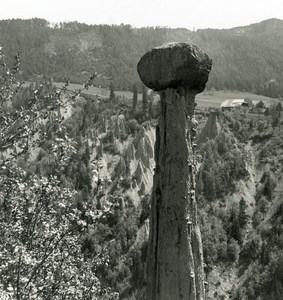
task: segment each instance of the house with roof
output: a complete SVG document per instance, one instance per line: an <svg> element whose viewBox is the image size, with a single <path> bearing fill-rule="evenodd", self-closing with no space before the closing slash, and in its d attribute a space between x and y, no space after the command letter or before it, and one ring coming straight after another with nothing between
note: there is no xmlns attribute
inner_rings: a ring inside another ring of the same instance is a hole
<svg viewBox="0 0 283 300"><path fill-rule="evenodd" d="M221 107L220 105L222 111L232 111L236 109L247 108L249 108L252 104L248 101L244 99L228 99L223 102L222 101Z"/></svg>

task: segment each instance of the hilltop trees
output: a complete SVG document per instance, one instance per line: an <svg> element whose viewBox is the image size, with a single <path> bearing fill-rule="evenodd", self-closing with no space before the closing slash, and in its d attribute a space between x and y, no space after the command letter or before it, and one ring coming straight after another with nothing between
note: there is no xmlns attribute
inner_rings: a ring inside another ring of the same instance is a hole
<svg viewBox="0 0 283 300"><path fill-rule="evenodd" d="M241 34L235 28L227 30L206 29L193 32L183 29L174 29L158 27L133 28L129 25L110 26L106 25L88 25L75 22L58 23L53 28L46 20L40 19L20 20L0 20L0 43L4 45L7 53L15 53L18 49L22 49L24 60L21 76L26 80L37 74L47 74L51 76L57 81L63 81L65 77L71 78L72 82L82 83L94 69L105 76L96 79L97 85L109 86L111 80L113 80L117 90L129 90L138 79L135 66L138 59L145 51L162 44L173 40L184 42L190 40L208 51L214 60L214 70L208 83L208 88L248 91L273 97L282 96L282 77L278 68L282 63L281 50L282 38L282 21L273 22L269 20L258 24L254 24L243 28ZM13 57L8 57L10 62Z"/></svg>
<svg viewBox="0 0 283 300"><path fill-rule="evenodd" d="M266 82L263 89L263 94L272 97L276 98L277 97L282 93L281 90L280 85L278 81L274 79L271 79Z"/></svg>

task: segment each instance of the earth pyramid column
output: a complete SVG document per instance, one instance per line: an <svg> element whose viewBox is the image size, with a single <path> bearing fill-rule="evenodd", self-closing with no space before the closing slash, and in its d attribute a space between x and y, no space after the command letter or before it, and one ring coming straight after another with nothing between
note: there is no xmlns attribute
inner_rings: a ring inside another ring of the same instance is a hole
<svg viewBox="0 0 283 300"><path fill-rule="evenodd" d="M150 229L147 268L147 300L186 300L205 299L204 272L202 246L200 231L197 222L197 207L195 195L195 175L196 171L195 148L196 121L194 116L195 100L195 95L204 90L212 64L211 58L196 46L185 43L171 43L153 49L145 54L138 63L137 69L141 79L146 86L156 91L160 91L161 103L161 114L156 134L155 155L156 165L152 195Z"/></svg>

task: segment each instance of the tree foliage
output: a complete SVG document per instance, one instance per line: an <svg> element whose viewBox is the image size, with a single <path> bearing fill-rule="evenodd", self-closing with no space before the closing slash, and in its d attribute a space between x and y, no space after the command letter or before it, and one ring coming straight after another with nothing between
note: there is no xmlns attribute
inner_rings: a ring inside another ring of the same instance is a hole
<svg viewBox="0 0 283 300"><path fill-rule="evenodd" d="M71 187L64 184L60 175L65 169L77 151L75 142L68 134L59 111L60 107L64 105L68 83L63 86L62 90L47 89L44 83L36 84L27 90L21 88L22 84L17 81L20 63L19 53L16 55L13 67L9 68L5 60L4 54L0 52L1 65L0 88L1 107L0 120L0 135L1 139L0 150L1 158L0 167L0 233L2 237L0 248L1 260L0 275L0 291L13 299L109 299L117 296L104 292L95 272L99 266L107 263L107 256L102 256L90 259L85 256L81 246L82 236L95 225L103 213L96 210L86 201L80 210L76 205L77 191ZM33 154L38 151L45 151L40 154L43 158L49 149L47 166L54 166L51 174L47 169L41 172L33 168ZM74 100L80 92L76 91L69 97ZM85 88L91 84L92 77L83 87Z"/></svg>
<svg viewBox="0 0 283 300"><path fill-rule="evenodd" d="M47 74L57 81L63 81L65 77L71 78L72 82L83 82L94 69L104 76L95 79L97 84L107 88L112 80L117 90L129 90L139 79L136 70L137 62L144 53L155 47L173 40L183 42L191 41L206 51L212 57L214 65L208 84L208 88L247 91L274 97L282 96L282 56L280 51L283 45L282 26L282 20L269 20L241 28L235 28L223 30L213 29L205 29L192 32L185 29L174 29L158 27L133 28L129 25L88 25L76 22L58 23L52 28L45 19L31 19L29 20L4 20L0 22L0 43L5 46L6 53L15 53L20 48L23 53L24 61L21 75L26 79L38 75Z"/></svg>

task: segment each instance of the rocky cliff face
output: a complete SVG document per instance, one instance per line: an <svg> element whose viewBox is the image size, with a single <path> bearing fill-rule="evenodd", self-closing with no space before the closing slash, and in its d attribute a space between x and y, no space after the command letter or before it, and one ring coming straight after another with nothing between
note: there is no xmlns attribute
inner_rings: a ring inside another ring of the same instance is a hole
<svg viewBox="0 0 283 300"><path fill-rule="evenodd" d="M153 181L153 171L155 166L154 155L155 129L149 123L145 123L135 137L127 136L126 131L125 118L123 114L116 116L112 116L109 119L103 118L101 127L95 144L93 144L94 151L92 157L94 158L98 153L99 161L95 161L94 175L93 180L93 186L96 187L99 179L97 175L97 167L98 165L100 179L104 182L108 182L108 189L112 194L114 189L119 189L119 185L127 182L128 187L124 187L124 193L130 197L135 205L138 206L142 195L150 194L152 189ZM117 153L110 153L103 149L103 140L107 135L111 138L111 142Z"/></svg>
<svg viewBox="0 0 283 300"><path fill-rule="evenodd" d="M220 116L219 112L215 112L211 111L208 118L198 137L198 142L200 143L205 142L209 139L214 139L219 133L221 129L221 119L220 121L221 116Z"/></svg>
<svg viewBox="0 0 283 300"><path fill-rule="evenodd" d="M148 124L143 128L141 130L137 137L129 147L132 149L133 154L133 158L130 162L131 175L133 179L132 183L132 187L142 194L147 194L151 193L153 182L153 171L155 166L154 155L155 129Z"/></svg>

